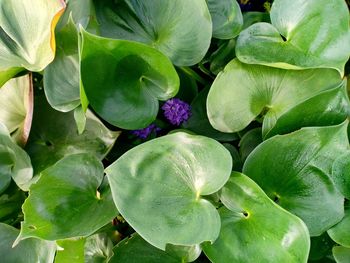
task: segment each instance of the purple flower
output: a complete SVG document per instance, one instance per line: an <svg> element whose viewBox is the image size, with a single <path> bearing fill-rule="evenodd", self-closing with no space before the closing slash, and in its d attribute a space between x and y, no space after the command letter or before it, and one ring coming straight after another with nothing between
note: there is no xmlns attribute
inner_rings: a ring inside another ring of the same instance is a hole
<svg viewBox="0 0 350 263"><path fill-rule="evenodd" d="M191 115L191 109L190 105L183 101L179 99L175 98L171 99L169 99L162 107L163 112L164 110L164 115L166 118L171 124L179 126L182 123L188 120Z"/></svg>
<svg viewBox="0 0 350 263"><path fill-rule="evenodd" d="M136 130L131 131L131 133L141 139L145 139L153 132L158 133L161 129L154 124L152 124L147 127L142 129Z"/></svg>

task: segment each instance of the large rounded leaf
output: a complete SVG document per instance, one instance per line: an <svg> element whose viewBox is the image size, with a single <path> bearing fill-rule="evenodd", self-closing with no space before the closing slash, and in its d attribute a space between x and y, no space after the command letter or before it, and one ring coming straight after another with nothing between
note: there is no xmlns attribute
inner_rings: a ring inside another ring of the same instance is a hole
<svg viewBox="0 0 350 263"><path fill-rule="evenodd" d="M339 75L335 70L327 69L321 69L297 71L293 71L273 68L264 66L244 64L235 59L231 61L217 77L212 85L208 95L207 104L207 108L209 119L215 129L225 132L235 132L243 129L259 115L265 114L263 126L263 133L266 133L273 127L280 116L299 104L308 99L315 96L321 92L335 87L341 85L342 81Z"/></svg>
<svg viewBox="0 0 350 263"><path fill-rule="evenodd" d="M235 171L228 182L221 191L221 200L225 206L219 210L222 222L221 232L219 238L211 245L207 243L203 244L204 251L211 261L215 263L230 262L238 262L242 263L253 262L265 262L276 263L281 262L298 263L307 262L310 245L309 233L305 224L298 218L277 205L271 200L266 195L259 186L246 176Z"/></svg>
<svg viewBox="0 0 350 263"><path fill-rule="evenodd" d="M349 13L344 0L292 0L275 0L270 13L272 25L267 23L258 23L253 25L241 33L237 41L236 52L237 57L243 62L253 64L259 64L290 69L321 68L333 68L339 71L343 75L345 64L349 58L350 48Z"/></svg>
<svg viewBox="0 0 350 263"><path fill-rule="evenodd" d="M112 190L114 201L119 211L130 225L147 241L157 247L164 250L167 243L178 245L192 245L207 241L213 242L218 236L220 228L220 218L214 206L202 197L216 192L223 186L228 179L232 168L232 162L230 154L224 147L214 140L206 137L190 135L182 132L178 132L148 142L131 149L110 166L106 170Z"/></svg>
<svg viewBox="0 0 350 263"><path fill-rule="evenodd" d="M65 2L62 0L34 0L30 1L24 0L8 0L4 1L0 1L0 58L1 62L0 69L0 88L6 79L1 75L6 75L8 79L18 72L18 68L25 68L32 71L41 71L53 60L55 52L55 43L54 30L57 22L65 7Z"/></svg>
<svg viewBox="0 0 350 263"><path fill-rule="evenodd" d="M348 204L345 208L345 215L343 219L336 225L327 231L330 237L337 243L343 246L348 247L350 248L350 230L349 232L350 226L350 205Z"/></svg>
<svg viewBox="0 0 350 263"><path fill-rule="evenodd" d="M174 64L178 66L189 66L200 62L206 53L209 47L212 34L212 24L210 15L205 0L178 0L174 1L154 0L145 1L137 0L102 1L95 1L97 17L100 24L101 33L103 36L136 41L145 43L159 50L169 57Z"/></svg>
<svg viewBox="0 0 350 263"><path fill-rule="evenodd" d="M348 121L343 124L336 126L309 128L304 128L296 132L286 135L278 135L267 140L258 146L248 157L243 168L243 172L259 184L269 197L274 200L284 208L300 217L308 226L311 236L316 236L321 234L340 221L344 215L344 198L335 187L331 178L332 174L332 167L334 160L348 148L347 127Z"/></svg>
<svg viewBox="0 0 350 263"><path fill-rule="evenodd" d="M9 80L0 90L0 122L6 125L13 138L20 144L25 144L28 138L31 127L32 122L33 108L33 91L32 80L31 75L27 75L20 77Z"/></svg>
<svg viewBox="0 0 350 263"><path fill-rule="evenodd" d="M9 185L11 176L16 183L23 191L28 191L33 175L33 171L30 159L26 152L15 143L12 139L6 127L0 123L0 193Z"/></svg>
<svg viewBox="0 0 350 263"><path fill-rule="evenodd" d="M122 40L116 40L101 38L83 31L83 44L81 58L81 75L85 91L88 99L91 105L94 109L103 119L116 126L127 129L138 129L146 127L155 120L159 108L159 104L158 100L166 100L172 97L178 92L179 84L179 79L177 74L169 59L158 51L143 44Z"/></svg>
<svg viewBox="0 0 350 263"><path fill-rule="evenodd" d="M79 135L75 122L73 112L67 113L63 113L56 111L50 107L43 96L37 96L35 100L35 107L34 111L33 124L26 150L31 157L32 163L36 174L48 167L52 165L65 156L76 153L81 153L85 152L95 154L99 159L103 159L113 145L120 133L111 131L104 126L102 122L95 117L89 110L87 113L86 128L84 132Z"/></svg>
<svg viewBox="0 0 350 263"><path fill-rule="evenodd" d="M24 220L21 224L21 231L16 242L31 237L37 237L48 240L53 240L90 235L113 219L116 216L117 212L113 202L109 186L102 183L104 176L102 163L96 157L86 154L77 154L68 156L64 158L51 167L42 172L39 181L31 186L28 197L23 206Z"/></svg>
<svg viewBox="0 0 350 263"><path fill-rule="evenodd" d="M221 39L230 39L236 37L239 33L243 24L243 18L239 4L236 0L208 0L207 2L210 13L212 18L213 24L213 37Z"/></svg>
<svg viewBox="0 0 350 263"><path fill-rule="evenodd" d="M17 246L13 247L12 246L19 232L16 228L2 223L0 223L0 248L1 262L12 263L26 263L33 262L48 263L52 263L54 259L56 250L56 246L54 242L50 242L32 238L20 242Z"/></svg>

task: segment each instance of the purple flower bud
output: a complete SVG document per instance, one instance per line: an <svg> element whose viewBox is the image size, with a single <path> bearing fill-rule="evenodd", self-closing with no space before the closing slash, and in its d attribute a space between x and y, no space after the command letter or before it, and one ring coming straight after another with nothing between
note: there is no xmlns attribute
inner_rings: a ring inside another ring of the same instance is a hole
<svg viewBox="0 0 350 263"><path fill-rule="evenodd" d="M191 109L190 105L183 101L179 99L175 98L171 99L169 99L162 107L163 112L164 110L164 115L169 122L174 125L178 126L184 122L188 120L191 115Z"/></svg>
<svg viewBox="0 0 350 263"><path fill-rule="evenodd" d="M161 129L154 124L152 124L147 127L142 129L136 130L131 131L131 133L141 139L145 139L153 132L158 133Z"/></svg>

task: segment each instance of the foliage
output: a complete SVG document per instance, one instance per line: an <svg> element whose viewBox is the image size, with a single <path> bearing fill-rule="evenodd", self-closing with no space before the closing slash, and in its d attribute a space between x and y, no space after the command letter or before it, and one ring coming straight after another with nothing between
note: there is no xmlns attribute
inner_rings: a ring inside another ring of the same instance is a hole
<svg viewBox="0 0 350 263"><path fill-rule="evenodd" d="M349 93L350 19L347 0L134 0L0 0L0 261L6 263L81 263L85 262L154 263L212 262L217 263L263 263L350 262L350 171L349 122L350 108Z"/></svg>

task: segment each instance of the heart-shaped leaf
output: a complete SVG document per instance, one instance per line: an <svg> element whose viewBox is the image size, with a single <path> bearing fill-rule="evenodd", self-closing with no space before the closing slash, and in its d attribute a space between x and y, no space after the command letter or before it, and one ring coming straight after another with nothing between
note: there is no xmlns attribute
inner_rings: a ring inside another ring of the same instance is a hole
<svg viewBox="0 0 350 263"><path fill-rule="evenodd" d="M15 228L6 224L0 223L0 249L1 261L5 263L24 263L33 262L48 263L52 263L54 259L56 250L56 243L32 238L30 239L24 240L14 247L12 245L18 235L19 231Z"/></svg>
<svg viewBox="0 0 350 263"><path fill-rule="evenodd" d="M243 168L243 172L255 181L266 193L271 198L284 208L298 216L305 222L309 229L311 236L318 236L340 221L344 215L344 198L335 187L332 179L332 167L334 160L346 150L348 149L347 127L348 121L340 125L326 127L304 128L291 134L275 136L267 140L258 146L248 157Z"/></svg>
<svg viewBox="0 0 350 263"><path fill-rule="evenodd" d="M277 205L271 200L266 195L259 186L246 176L235 171L228 182L221 191L221 200L225 206L219 210L222 222L221 232L219 237L213 244L205 243L203 247L205 253L212 262L285 262L296 263L307 262L310 245L310 241L307 228L303 221L296 217Z"/></svg>
<svg viewBox="0 0 350 263"><path fill-rule="evenodd" d="M30 159L26 152L15 143L10 136L7 128L0 123L0 192L7 188L11 180L9 179L12 177L16 184L24 191L28 191L33 175L33 171Z"/></svg>
<svg viewBox="0 0 350 263"><path fill-rule="evenodd" d="M0 87L10 78L20 71L22 67L32 71L41 71L54 59L55 49L55 44L54 29L65 7L65 2L62 0L53 0L49 1L43 0L34 0L30 1L24 0L8 0L0 2L0 58L1 62L0 69Z"/></svg>
<svg viewBox="0 0 350 263"><path fill-rule="evenodd" d="M345 215L343 219L336 225L327 231L327 232L332 239L337 243L343 246L348 247L350 248L350 230L349 232L350 226L350 206L349 204L345 206Z"/></svg>
<svg viewBox="0 0 350 263"><path fill-rule="evenodd" d="M100 25L101 34L104 36L141 42L149 45L159 50L169 57L174 64L178 66L189 66L200 62L206 53L209 47L212 34L212 23L209 11L205 0L178 0L174 1L154 0L145 1L133 0L107 1L99 1L95 1L97 17ZM200 30L197 29L200 24Z"/></svg>
<svg viewBox="0 0 350 263"><path fill-rule="evenodd" d="M78 47L78 32L71 18L67 23L56 35L57 45L57 49L56 56L53 62L46 67L44 74L44 88L47 99L51 106L57 110L64 112L67 112L72 110L80 105L80 77Z"/></svg>
<svg viewBox="0 0 350 263"><path fill-rule="evenodd" d="M340 246L336 246L332 248L334 259L335 259L337 263L349 263L350 255L350 248L348 248Z"/></svg>
<svg viewBox="0 0 350 263"><path fill-rule="evenodd" d="M177 132L170 135L155 139L131 149L110 166L106 170L111 187L114 201L119 211L130 225L147 241L157 247L164 250L167 243L188 246L207 241L213 242L218 236L220 228L220 218L214 206L201 196L217 192L228 179L232 168L232 160L230 154L224 147L214 140L206 137L191 135L181 132Z"/></svg>
<svg viewBox="0 0 350 263"><path fill-rule="evenodd" d="M31 237L36 237L48 240L53 240L84 236L90 235L113 219L117 213L112 198L109 186L101 183L104 176L102 163L94 156L87 154L76 154L67 156L51 167L42 172L39 181L31 186L29 196L22 207L24 215L24 220L21 224L21 231L16 242Z"/></svg>
<svg viewBox="0 0 350 263"><path fill-rule="evenodd" d="M221 1L213 0L208 0L207 2L210 13L212 18L213 24L213 37L221 39L230 39L236 37L239 33L243 24L243 18L239 4L236 0L219 0Z"/></svg>
<svg viewBox="0 0 350 263"><path fill-rule="evenodd" d="M349 151L338 157L333 165L333 167L332 176L335 183L335 184L339 190L346 198L350 200L350 153Z"/></svg>
<svg viewBox="0 0 350 263"><path fill-rule="evenodd" d="M31 157L32 163L36 174L48 167L52 165L65 156L70 154L86 152L95 154L99 159L103 159L113 145L120 133L111 131L104 126L102 122L95 117L89 110L87 113L86 128L84 132L79 135L75 122L73 112L63 113L56 111L49 106L43 95L35 97L35 106L33 120L33 126L28 143L26 146L26 150Z"/></svg>
<svg viewBox="0 0 350 263"><path fill-rule="evenodd" d="M210 122L214 128L223 132L235 132L243 129L259 115L264 115L263 134L266 134L275 124L279 117L306 100L311 98L317 95L321 92L342 85L342 80L335 70L327 69L321 69L297 71L286 70L257 65L243 64L234 58L217 77L212 85L208 95L207 104L207 109ZM321 113L327 109L322 109Z"/></svg>
<svg viewBox="0 0 350 263"><path fill-rule="evenodd" d="M258 23L253 25L241 33L237 41L236 52L237 57L243 62L251 64L259 64L289 69L322 68L334 68L343 75L345 64L349 58L350 48L349 13L344 0L310 0L306 1L302 0L275 0L272 6L270 14L272 25L267 23Z"/></svg>
<svg viewBox="0 0 350 263"><path fill-rule="evenodd" d="M31 75L26 75L21 77L20 77L9 80L0 90L0 122L4 124L7 128L13 137L19 144L24 145L27 141L31 127L32 122L33 108L33 93L32 80Z"/></svg>
<svg viewBox="0 0 350 263"><path fill-rule="evenodd" d="M324 91L313 97L304 101L281 116L276 122L275 126L265 134L265 139L278 134L285 134L294 131L303 127L316 126L326 126L339 124L345 120L349 114L350 110L349 100L346 88L346 80L339 87Z"/></svg>
<svg viewBox="0 0 350 263"><path fill-rule="evenodd" d="M169 59L160 52L144 44L122 40L116 40L101 38L83 31L83 44L81 58L81 75L85 91L90 104L97 113L104 119L110 123L121 128L128 129L140 129L145 127L155 120L159 108L159 104L158 100L166 100L174 96L178 92L179 84L179 78L174 68Z"/></svg>

